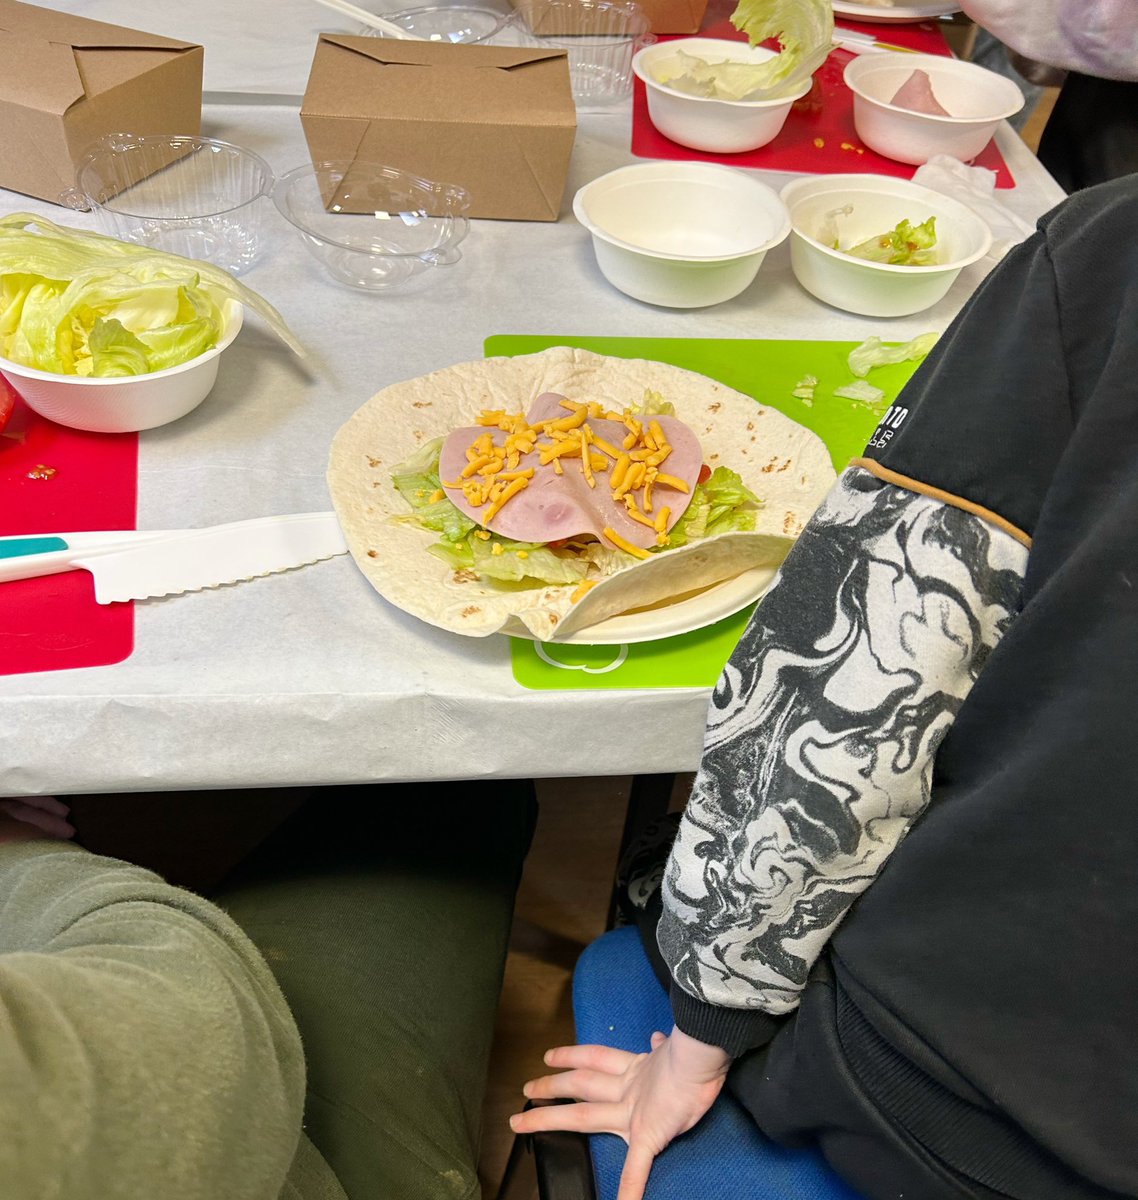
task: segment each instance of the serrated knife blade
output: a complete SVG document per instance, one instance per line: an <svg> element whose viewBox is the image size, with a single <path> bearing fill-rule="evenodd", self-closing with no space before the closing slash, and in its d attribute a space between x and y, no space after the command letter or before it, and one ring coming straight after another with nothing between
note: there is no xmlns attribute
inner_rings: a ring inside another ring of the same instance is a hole
<svg viewBox="0 0 1138 1200"><path fill-rule="evenodd" d="M335 512L320 512L259 518L197 529L166 531L121 531L28 535L0 538L0 582L76 569L87 569L93 577L96 601L101 604L137 599L149 599L223 586L293 569L348 552Z"/></svg>

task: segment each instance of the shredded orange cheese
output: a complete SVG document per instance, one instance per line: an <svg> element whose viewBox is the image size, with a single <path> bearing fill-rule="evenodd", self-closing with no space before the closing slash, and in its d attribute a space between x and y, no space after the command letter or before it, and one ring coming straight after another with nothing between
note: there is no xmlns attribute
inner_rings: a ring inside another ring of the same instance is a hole
<svg viewBox="0 0 1138 1200"><path fill-rule="evenodd" d="M689 492L689 487L685 481L677 477L663 473L656 474L656 482L662 485L670 487L686 494Z"/></svg>
<svg viewBox="0 0 1138 1200"><path fill-rule="evenodd" d="M575 603L579 600L590 590L597 584L598 580L583 580L576 588L570 596L570 602Z"/></svg>
<svg viewBox="0 0 1138 1200"><path fill-rule="evenodd" d="M626 495L626 511L628 516L635 521L655 530L655 524L653 520L641 513L636 506L635 501L632 497Z"/></svg>
<svg viewBox="0 0 1138 1200"><path fill-rule="evenodd" d="M602 535L616 547L641 559L647 559L650 555L649 551L640 548L627 541L610 527L605 527Z"/></svg>
<svg viewBox="0 0 1138 1200"><path fill-rule="evenodd" d="M596 400L585 403L564 399L559 403L569 414L529 424L524 413L484 409L475 422L483 429L464 453L467 461L458 480L444 483L446 488L460 488L471 507L485 510L479 514L484 528L535 476L535 467L521 468L522 457L537 451L540 465L551 465L558 475L564 474L563 461L579 460L582 476L591 488L597 486L596 473L609 471L608 483L613 499L624 501L629 518L655 531L657 545L667 545L667 525L671 511L666 505L653 515L653 491L661 486L686 493L690 490L685 480L658 469L673 452L659 419L635 417L628 409L621 413L611 412ZM597 435L589 424L590 419L618 420L628 432L619 445ZM650 555L608 527L603 535L610 543L642 559ZM485 528L476 531L479 537L490 537ZM506 436L497 441L495 431ZM496 543L493 553L502 552ZM434 493L432 500L446 494Z"/></svg>
<svg viewBox="0 0 1138 1200"><path fill-rule="evenodd" d="M527 486L528 480L524 478L518 478L511 481L501 493L491 504L487 509L484 515L483 524L488 524L507 501Z"/></svg>

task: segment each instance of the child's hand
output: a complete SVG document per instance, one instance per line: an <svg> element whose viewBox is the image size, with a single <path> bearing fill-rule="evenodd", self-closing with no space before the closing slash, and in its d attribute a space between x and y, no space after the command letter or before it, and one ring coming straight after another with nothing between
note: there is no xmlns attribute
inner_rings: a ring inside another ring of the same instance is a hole
<svg viewBox="0 0 1138 1200"><path fill-rule="evenodd" d="M45 837L65 840L74 837L76 830L68 819L70 808L53 796L0 799L0 841L30 840Z"/></svg>
<svg viewBox="0 0 1138 1200"><path fill-rule="evenodd" d="M510 1118L514 1132L525 1133L555 1129L616 1133L629 1144L617 1200L641 1200L653 1160L673 1138L694 1126L710 1108L722 1087L732 1059L723 1050L694 1040L676 1029L669 1038L659 1031L652 1036L650 1053L635 1054L600 1046L559 1047L546 1053L545 1064L567 1070L529 1082L523 1091L530 1099L574 1098L579 1104L536 1107Z"/></svg>

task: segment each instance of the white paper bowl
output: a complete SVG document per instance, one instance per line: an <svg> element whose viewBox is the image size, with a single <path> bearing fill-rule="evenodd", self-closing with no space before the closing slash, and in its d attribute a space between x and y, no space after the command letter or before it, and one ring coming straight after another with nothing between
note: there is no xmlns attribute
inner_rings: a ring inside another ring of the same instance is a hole
<svg viewBox="0 0 1138 1200"><path fill-rule="evenodd" d="M908 181L873 175L848 176L803 178L787 184L780 193L789 211L792 227L790 245L792 269L801 286L821 301L851 313L876 317L897 317L920 312L941 300L963 269L986 255L993 239L988 226L973 210L951 198ZM937 246L943 261L926 267L874 263L844 254L821 240L828 214L848 204L854 211L837 219L842 246L849 246L894 228L902 219L921 224L930 216L936 217Z"/></svg>
<svg viewBox="0 0 1138 1200"><path fill-rule="evenodd" d="M225 302L226 329L218 345L186 363L162 371L127 377L83 377L50 373L0 359L0 372L23 398L30 409L59 424L82 430L108 433L133 432L160 426L182 417L200 405L215 384L221 352L236 338L243 322L243 306L233 301Z"/></svg>
<svg viewBox="0 0 1138 1200"><path fill-rule="evenodd" d="M704 163L652 162L619 168L585 185L575 195L573 209L578 221L590 232L598 267L615 288L638 300L667 307L694 308L717 304L739 295L752 283L767 252L786 238L791 229L786 209L776 193L753 177L729 167Z"/></svg>
<svg viewBox="0 0 1138 1200"><path fill-rule="evenodd" d="M807 79L797 91L781 99L731 101L688 94L660 83L653 76L653 69L681 50L710 62L733 61L759 64L774 57L774 51L760 47L750 47L747 43L720 39L688 38L653 45L639 51L633 59L632 70L644 82L650 120L659 132L680 145L711 153L741 153L767 145L780 133L794 102L810 92L811 80Z"/></svg>
<svg viewBox="0 0 1138 1200"><path fill-rule="evenodd" d="M1025 98L1014 81L969 62L940 56L905 53L882 53L858 55L845 66L844 81L854 95L853 113L856 132L865 145L890 159L910 164L923 164L935 155L944 154L969 163L988 145L1000 122L1022 109ZM952 116L919 113L890 104L891 99L915 70L924 71L929 77L935 98Z"/></svg>

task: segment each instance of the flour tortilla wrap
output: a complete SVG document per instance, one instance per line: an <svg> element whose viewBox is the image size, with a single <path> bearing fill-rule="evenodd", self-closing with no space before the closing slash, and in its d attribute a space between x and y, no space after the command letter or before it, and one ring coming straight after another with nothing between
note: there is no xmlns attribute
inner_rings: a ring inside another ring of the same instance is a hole
<svg viewBox="0 0 1138 1200"><path fill-rule="evenodd" d="M836 477L823 441L777 411L704 376L655 361L609 357L569 347L555 347L536 354L485 359L457 365L385 388L356 412L333 438L328 474L330 493L354 560L378 592L392 604L437 627L474 637L506 632L554 642L629 609L649 606L735 576L753 567L778 565ZM429 441L470 423L483 408L523 412L541 392L558 392L575 401L597 401L614 410L642 405L646 389L659 393L699 437L709 467L728 466L763 501L754 532L731 532L701 539L640 561L600 581L574 605L575 584L525 587L480 580L470 572L455 570L426 551L439 538L432 532L390 519L411 511L390 480L392 469Z"/></svg>

